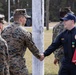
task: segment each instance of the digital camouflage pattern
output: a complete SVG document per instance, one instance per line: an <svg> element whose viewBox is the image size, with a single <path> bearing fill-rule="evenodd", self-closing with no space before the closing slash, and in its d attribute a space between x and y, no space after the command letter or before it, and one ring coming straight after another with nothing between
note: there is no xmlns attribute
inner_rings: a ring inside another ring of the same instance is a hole
<svg viewBox="0 0 76 75"><path fill-rule="evenodd" d="M2 33L2 37L7 41L9 54L10 58L9 62L10 64L9 68L10 72L10 75L28 75L28 71L25 63L26 63L25 59L23 58L25 54L26 49L28 46L29 49L33 54L35 56L39 59L40 58L40 54L39 51L32 40L32 36L31 33L28 32L25 28L25 27L20 25L19 23L15 22L13 24L8 26L4 29Z"/></svg>
<svg viewBox="0 0 76 75"><path fill-rule="evenodd" d="M62 21L60 22L56 25L54 26L53 31L53 35L52 39L54 42L54 40L64 29L64 25ZM63 47L61 45L61 47L55 50L54 53L56 59L60 60L64 55L63 51Z"/></svg>
<svg viewBox="0 0 76 75"><path fill-rule="evenodd" d="M0 36L0 75L11 75L9 73L8 60L8 49L7 44L4 39Z"/></svg>

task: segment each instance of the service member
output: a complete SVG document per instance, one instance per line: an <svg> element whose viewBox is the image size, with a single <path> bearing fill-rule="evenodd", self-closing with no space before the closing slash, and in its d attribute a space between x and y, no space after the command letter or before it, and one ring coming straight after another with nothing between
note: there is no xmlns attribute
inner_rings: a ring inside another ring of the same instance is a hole
<svg viewBox="0 0 76 75"><path fill-rule="evenodd" d="M19 10L15 10L14 17L14 23L8 26L4 29L2 33L2 37L7 41L9 54L10 60L9 59L10 67L9 65L10 75L28 75L28 71L26 66L26 62L24 58L23 58L25 54L27 46L29 49L33 54L35 56L39 59L41 58L41 56L38 49L37 48L32 40L32 36L31 33L26 30L24 26L26 22L26 17L27 19L26 13L22 12L24 11Z"/></svg>
<svg viewBox="0 0 76 75"><path fill-rule="evenodd" d="M76 63L75 65L76 61L74 64L72 61L73 56L76 46L76 30L75 23L76 19L75 15L69 14L68 14L63 18L60 20L64 21L64 27L66 30L62 32L62 33L57 36L56 40L53 41L51 45L47 48L43 55L42 61L44 58L45 57L49 55L54 51L60 46L62 45L64 49L64 57L62 63L61 68L59 72L59 75L76 75Z"/></svg>
<svg viewBox="0 0 76 75"><path fill-rule="evenodd" d="M8 47L6 42L1 36L1 31L3 30L3 26L4 22L3 19L4 15L0 14L0 75L10 75L9 72L8 57Z"/></svg>
<svg viewBox="0 0 76 75"><path fill-rule="evenodd" d="M60 69L62 60L63 60L64 55L63 48L61 45L59 48L54 51L55 58L54 61L55 66L58 62L59 66L59 70ZM61 21L56 25L55 25L53 29L53 33L52 40L54 41L57 36L66 29L64 29L64 25L63 21ZM71 10L71 8L69 7L63 7L65 8L60 8L59 12L60 18L63 18L66 14L71 13L69 14L74 14Z"/></svg>

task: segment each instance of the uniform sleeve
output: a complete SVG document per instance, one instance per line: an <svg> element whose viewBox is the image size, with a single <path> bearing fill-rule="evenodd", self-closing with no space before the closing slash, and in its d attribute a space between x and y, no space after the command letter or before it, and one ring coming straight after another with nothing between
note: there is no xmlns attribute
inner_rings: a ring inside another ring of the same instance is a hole
<svg viewBox="0 0 76 75"><path fill-rule="evenodd" d="M32 34L28 32L27 31L26 38L26 44L29 49L33 54L35 56L39 59L40 58L40 54L38 49L32 39Z"/></svg>
<svg viewBox="0 0 76 75"><path fill-rule="evenodd" d="M54 26L53 30L52 34L53 32L52 41L54 41L54 39L55 39L57 35L56 28Z"/></svg>
<svg viewBox="0 0 76 75"><path fill-rule="evenodd" d="M62 34L61 34L58 36L57 37L47 49L45 50L44 55L44 56L48 56L49 55L53 52L58 48L60 48L58 47L62 45L61 40L61 38Z"/></svg>
<svg viewBox="0 0 76 75"><path fill-rule="evenodd" d="M9 75L9 70L8 57L8 47L6 42L4 41L3 40L4 44L2 44L3 48L2 46L3 52L3 57L4 61L3 61L5 66L4 69L4 75Z"/></svg>
<svg viewBox="0 0 76 75"><path fill-rule="evenodd" d="M5 43L5 48L4 46L5 52L5 56L8 63L9 58L8 47L6 41Z"/></svg>
<svg viewBox="0 0 76 75"><path fill-rule="evenodd" d="M34 43L32 39L32 34L25 29L26 28L21 26L19 27L15 30L15 32L23 42L26 49L26 46L33 54L35 56L39 59L41 56L38 49L37 48Z"/></svg>

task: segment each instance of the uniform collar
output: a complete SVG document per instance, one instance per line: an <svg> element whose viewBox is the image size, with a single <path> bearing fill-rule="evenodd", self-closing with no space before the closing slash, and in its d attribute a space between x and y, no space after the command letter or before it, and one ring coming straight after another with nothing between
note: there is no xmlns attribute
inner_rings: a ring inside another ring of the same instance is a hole
<svg viewBox="0 0 76 75"><path fill-rule="evenodd" d="M15 22L12 24L19 26L20 26L20 23L19 22Z"/></svg>
<svg viewBox="0 0 76 75"><path fill-rule="evenodd" d="M73 32L75 29L75 27L70 30L67 31L69 32Z"/></svg>

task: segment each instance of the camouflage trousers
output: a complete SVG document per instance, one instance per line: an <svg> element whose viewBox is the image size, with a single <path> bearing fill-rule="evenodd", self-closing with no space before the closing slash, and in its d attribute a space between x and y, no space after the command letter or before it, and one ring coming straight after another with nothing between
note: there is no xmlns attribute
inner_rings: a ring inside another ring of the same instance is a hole
<svg viewBox="0 0 76 75"><path fill-rule="evenodd" d="M59 70L62 64L62 62L64 55L61 55L59 58L58 65L59 63Z"/></svg>
<svg viewBox="0 0 76 75"><path fill-rule="evenodd" d="M9 72L6 72L2 70L4 69L1 70L0 68L0 75L10 75Z"/></svg>
<svg viewBox="0 0 76 75"><path fill-rule="evenodd" d="M0 75L10 75L8 72L0 71Z"/></svg>
<svg viewBox="0 0 76 75"><path fill-rule="evenodd" d="M9 72L9 67L8 66L4 67L3 66L5 65L0 65L0 75L10 75Z"/></svg>
<svg viewBox="0 0 76 75"><path fill-rule="evenodd" d="M9 67L10 75L28 75L28 70L25 64L25 59L23 58L12 58L12 61L11 59L9 63L10 65Z"/></svg>
<svg viewBox="0 0 76 75"><path fill-rule="evenodd" d="M10 75L9 72L9 67L6 62L4 63L0 63L0 75Z"/></svg>

